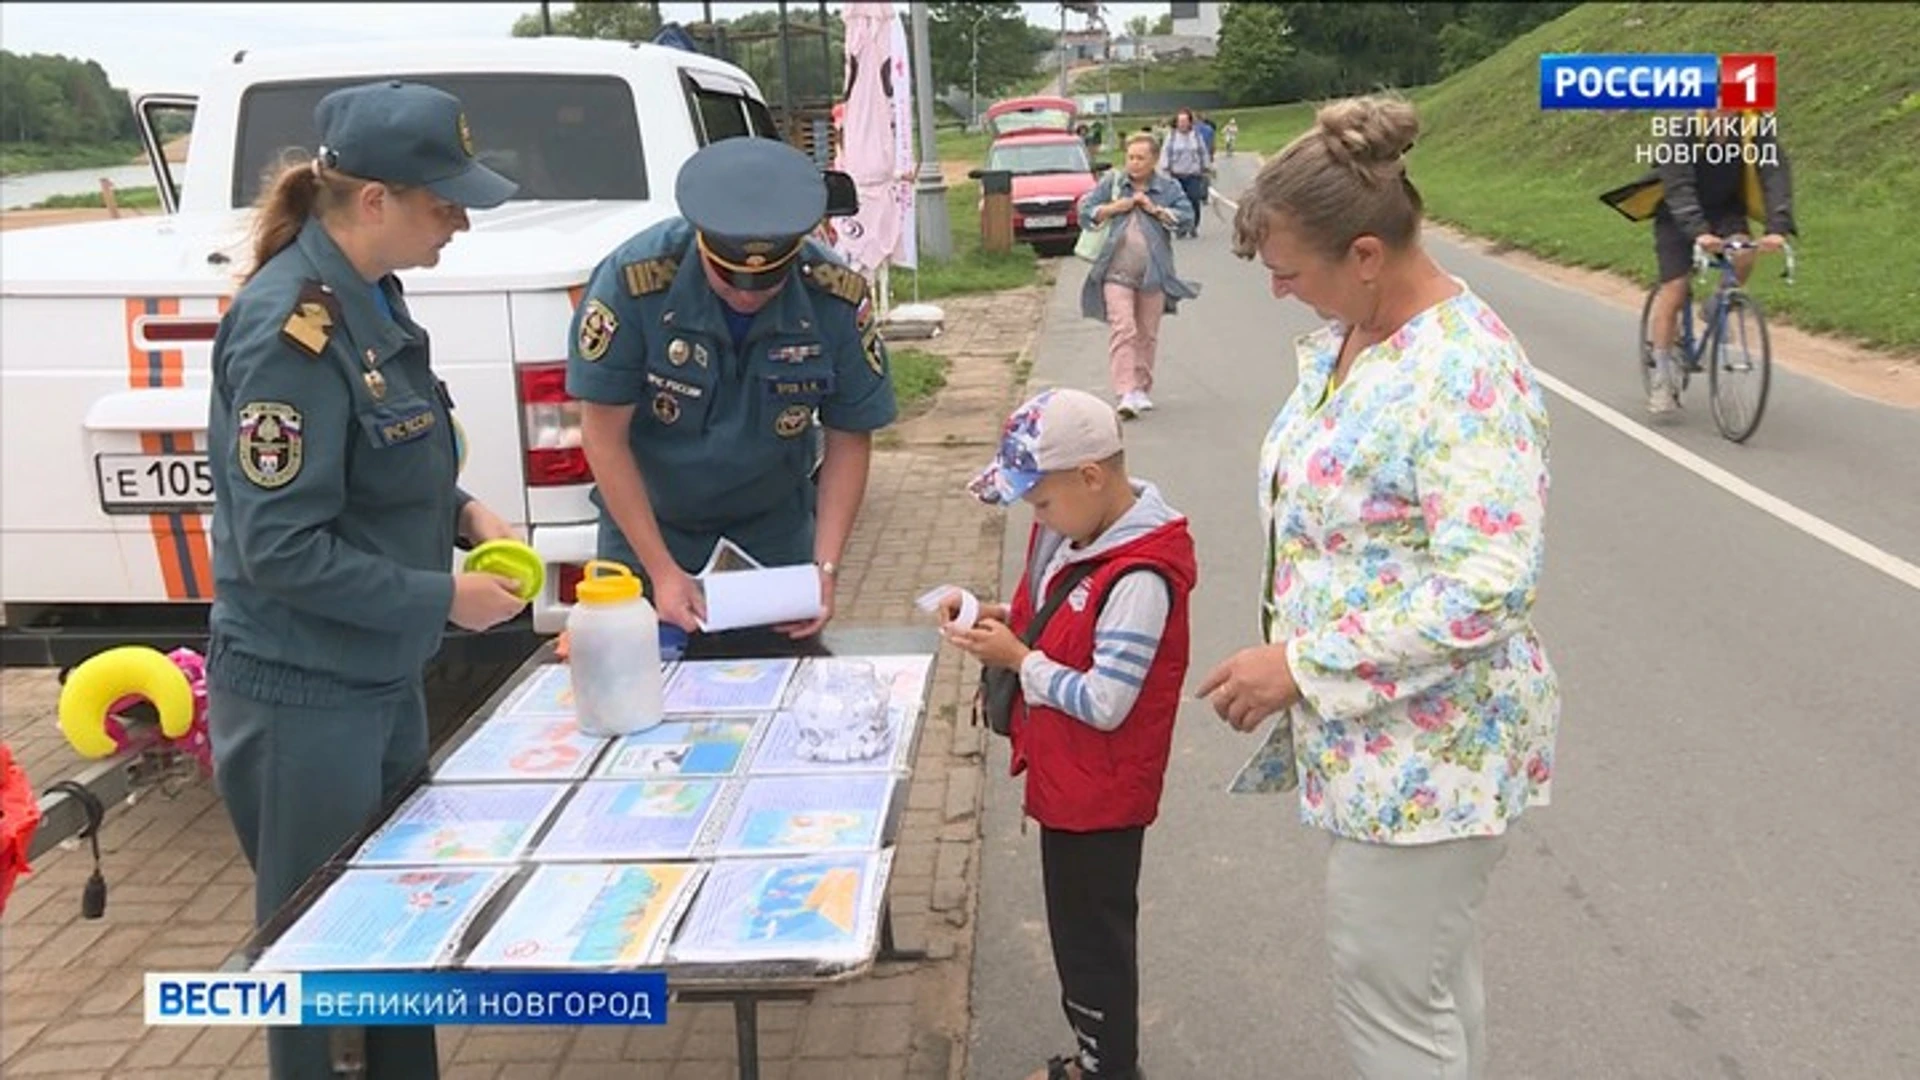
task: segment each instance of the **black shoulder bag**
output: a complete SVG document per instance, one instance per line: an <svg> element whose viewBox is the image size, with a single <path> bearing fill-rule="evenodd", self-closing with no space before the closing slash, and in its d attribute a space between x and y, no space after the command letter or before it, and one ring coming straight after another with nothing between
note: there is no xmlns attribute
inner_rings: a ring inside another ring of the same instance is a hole
<svg viewBox="0 0 1920 1080"><path fill-rule="evenodd" d="M1020 693L1020 676L1018 670L987 666L982 671L974 705L974 722L979 724L983 717L990 730L1001 736L1009 736L1014 703ZM1073 564L1062 572L1045 604L1036 613L1021 639L1030 649L1041 635L1051 617L1074 588L1097 568L1098 562L1088 561Z"/></svg>

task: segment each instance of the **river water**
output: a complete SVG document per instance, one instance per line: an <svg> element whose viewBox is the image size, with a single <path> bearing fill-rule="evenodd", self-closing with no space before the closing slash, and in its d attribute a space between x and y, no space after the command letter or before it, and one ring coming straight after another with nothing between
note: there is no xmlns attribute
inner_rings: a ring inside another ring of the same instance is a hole
<svg viewBox="0 0 1920 1080"><path fill-rule="evenodd" d="M16 209L26 207L57 195L98 193L100 178L106 177L118 188L155 186L152 170L144 164L25 174L0 178L0 209Z"/></svg>

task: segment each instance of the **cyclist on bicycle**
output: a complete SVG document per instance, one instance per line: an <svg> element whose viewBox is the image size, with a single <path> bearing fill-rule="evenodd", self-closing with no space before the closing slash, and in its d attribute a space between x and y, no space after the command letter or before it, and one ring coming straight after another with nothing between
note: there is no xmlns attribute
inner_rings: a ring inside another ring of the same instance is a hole
<svg viewBox="0 0 1920 1080"><path fill-rule="evenodd" d="M1695 245L1709 254L1721 253L1729 239L1749 240L1748 221L1761 221L1766 229L1757 246L1762 251L1779 251L1794 233L1790 172L1785 157L1772 133L1757 130L1757 115L1736 110L1721 110L1704 114L1707 119L1749 118L1729 132L1721 122L1705 139L1685 129L1668 139L1677 154L1655 169L1664 194L1654 216L1654 243L1661 286L1652 304L1650 333L1655 361L1648 402L1649 412L1660 415L1678 407L1680 383L1675 346L1679 309L1686 299ZM1747 249L1731 254L1738 282L1744 284L1752 270L1755 252ZM1709 143L1725 148L1718 154L1706 153Z"/></svg>

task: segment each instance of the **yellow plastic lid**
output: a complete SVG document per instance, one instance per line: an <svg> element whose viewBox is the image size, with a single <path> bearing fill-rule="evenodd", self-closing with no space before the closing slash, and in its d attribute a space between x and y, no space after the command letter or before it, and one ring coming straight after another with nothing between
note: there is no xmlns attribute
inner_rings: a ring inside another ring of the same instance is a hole
<svg viewBox="0 0 1920 1080"><path fill-rule="evenodd" d="M576 586L576 596L579 602L595 605L619 603L639 598L643 592L641 580L625 565L612 560L591 560L584 567L584 579Z"/></svg>

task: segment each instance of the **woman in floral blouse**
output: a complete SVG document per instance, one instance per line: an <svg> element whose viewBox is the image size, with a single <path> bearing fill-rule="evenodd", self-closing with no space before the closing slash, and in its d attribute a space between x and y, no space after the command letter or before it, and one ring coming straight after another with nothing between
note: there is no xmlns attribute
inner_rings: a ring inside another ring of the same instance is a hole
<svg viewBox="0 0 1920 1080"><path fill-rule="evenodd" d="M1276 298L1295 297L1332 324L1297 341L1299 383L1269 429L1261 454L1259 498L1268 534L1262 645L1241 650L1210 672L1198 690L1239 731L1281 715L1235 789L1298 790L1302 819L1332 834L1326 884L1337 1023L1363 1078L1479 1078L1486 1062L1477 913L1510 824L1530 805L1547 803L1559 706L1558 684L1530 620L1542 561L1548 425L1542 392L1521 346L1487 304L1425 254L1418 238L1422 204L1402 161L1418 129L1412 106L1398 100L1363 97L1322 107L1315 125L1261 169L1235 219L1235 253L1264 263Z"/></svg>

